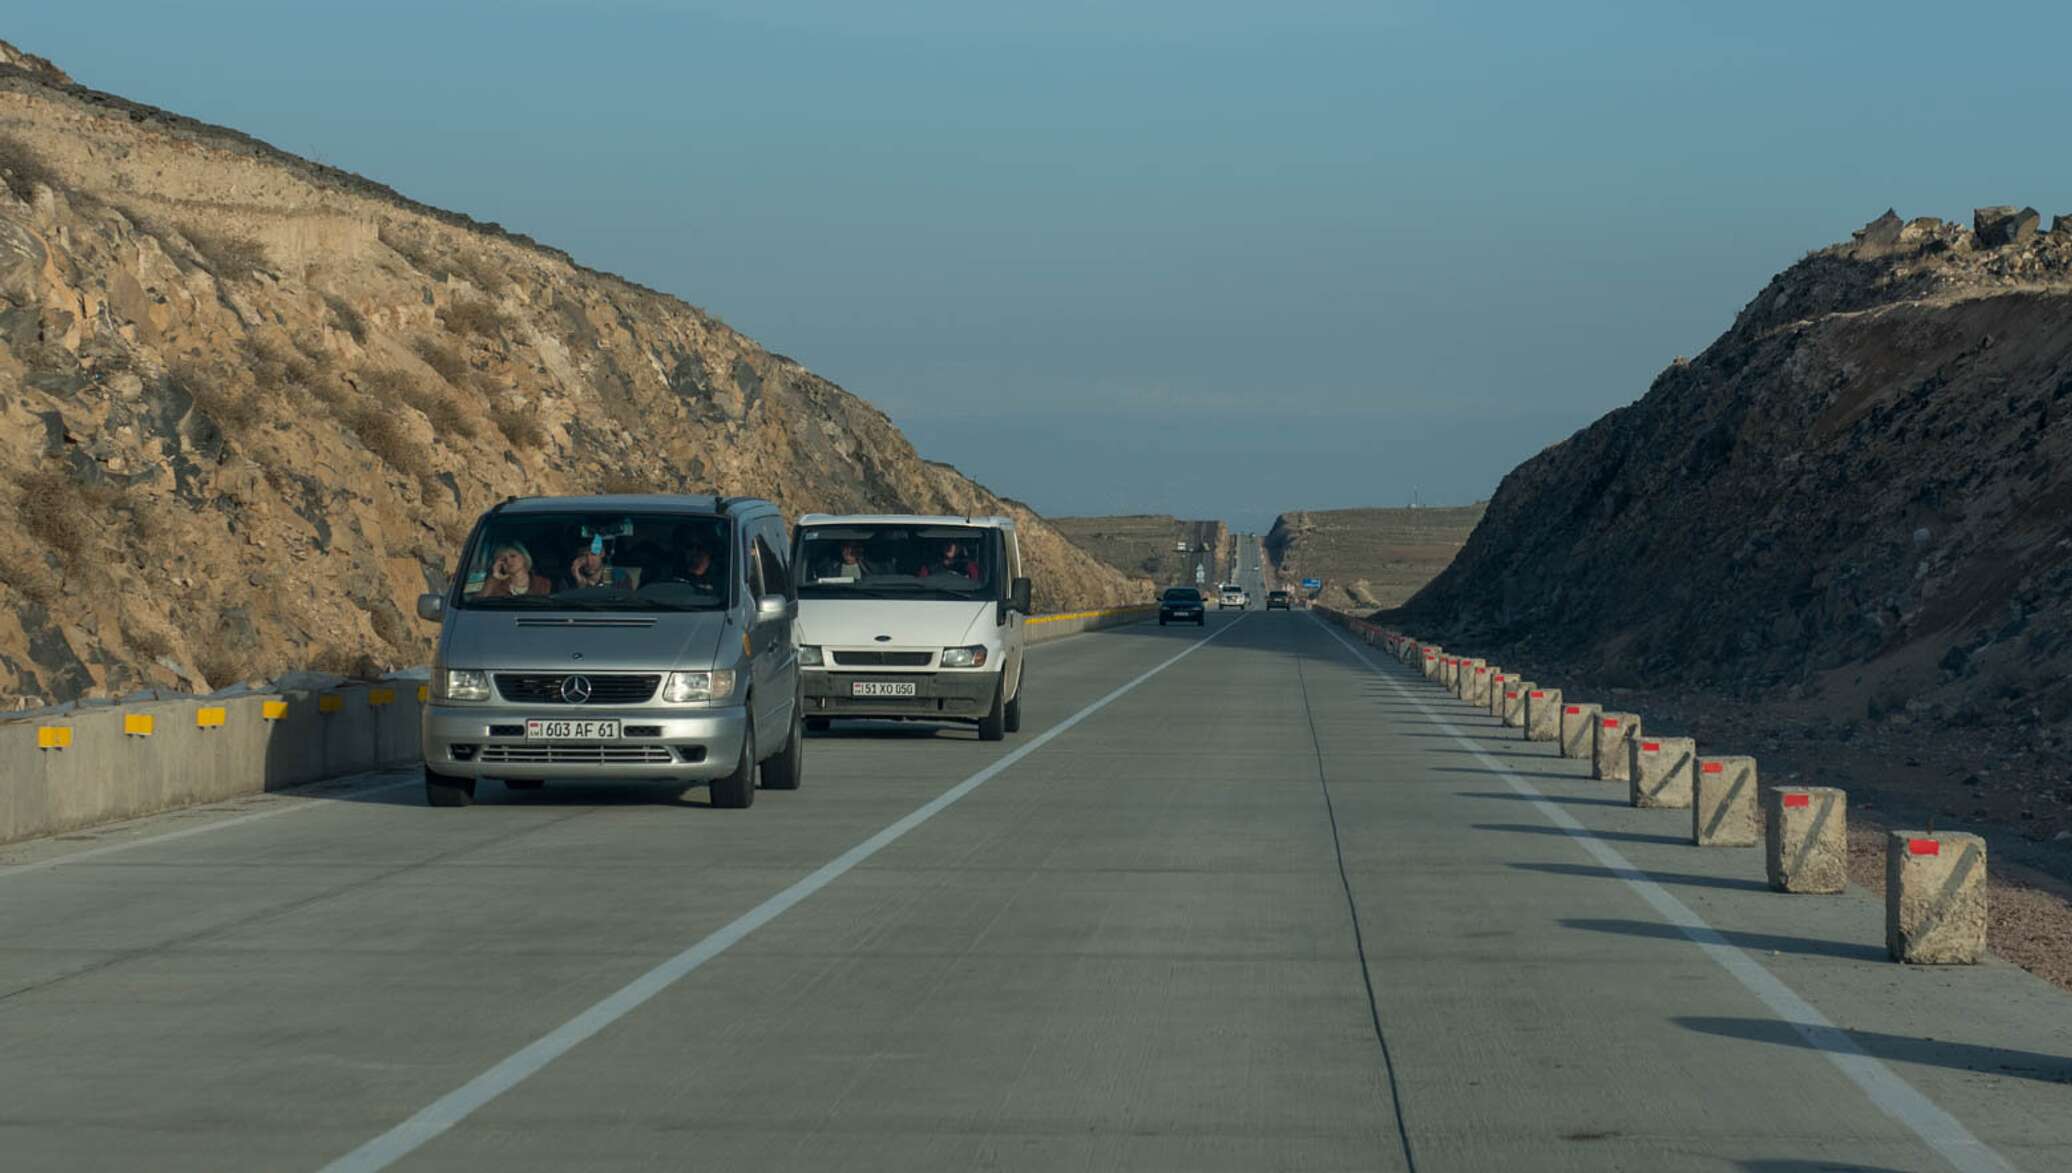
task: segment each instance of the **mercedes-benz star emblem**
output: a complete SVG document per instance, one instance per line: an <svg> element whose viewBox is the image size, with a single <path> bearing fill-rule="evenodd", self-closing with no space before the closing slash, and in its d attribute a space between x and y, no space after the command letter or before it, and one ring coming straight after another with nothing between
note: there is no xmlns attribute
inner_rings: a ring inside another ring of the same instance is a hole
<svg viewBox="0 0 2072 1173"><path fill-rule="evenodd" d="M570 675L561 682L560 695L565 703L574 704L583 704L588 702L592 695L593 687L589 678L581 675Z"/></svg>

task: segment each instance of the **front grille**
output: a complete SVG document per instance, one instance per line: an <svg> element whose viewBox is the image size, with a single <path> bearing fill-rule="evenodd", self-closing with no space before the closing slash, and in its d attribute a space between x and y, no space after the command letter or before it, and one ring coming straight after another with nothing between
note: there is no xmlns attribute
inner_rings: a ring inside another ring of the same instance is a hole
<svg viewBox="0 0 2072 1173"><path fill-rule="evenodd" d="M652 698L661 680L660 674L522 673L499 673L494 676L498 691L506 701L531 704L558 705L567 703L562 696L563 682L579 674L589 681L592 689L588 705L620 705L644 703Z"/></svg>
<svg viewBox="0 0 2072 1173"><path fill-rule="evenodd" d="M928 652L886 651L837 651L833 653L834 663L841 666L906 667L926 667L932 662L933 654Z"/></svg>
<svg viewBox="0 0 2072 1173"><path fill-rule="evenodd" d="M677 758L669 748L661 746L633 746L586 743L543 743L515 745L487 745L482 748L478 760L483 764L669 764Z"/></svg>

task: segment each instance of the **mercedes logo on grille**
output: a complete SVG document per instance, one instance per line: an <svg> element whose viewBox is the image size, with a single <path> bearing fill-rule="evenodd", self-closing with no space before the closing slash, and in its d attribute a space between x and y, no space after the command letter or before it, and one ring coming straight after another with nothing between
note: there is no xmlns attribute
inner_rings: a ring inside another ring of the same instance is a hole
<svg viewBox="0 0 2072 1173"><path fill-rule="evenodd" d="M560 693L563 702L571 704L583 704L589 701L593 692L593 685L588 677L581 675L570 675L561 682Z"/></svg>

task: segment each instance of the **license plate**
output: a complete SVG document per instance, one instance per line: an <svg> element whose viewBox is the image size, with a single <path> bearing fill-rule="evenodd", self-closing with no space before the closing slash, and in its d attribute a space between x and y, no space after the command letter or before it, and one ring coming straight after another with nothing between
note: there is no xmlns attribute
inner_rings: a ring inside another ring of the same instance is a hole
<svg viewBox="0 0 2072 1173"><path fill-rule="evenodd" d="M852 697L917 697L917 684L909 681L895 682L880 682L856 681L852 684Z"/></svg>
<svg viewBox="0 0 2072 1173"><path fill-rule="evenodd" d="M620 721L613 719L527 719L526 724L526 735L529 740L564 740L587 741L616 740L620 737Z"/></svg>

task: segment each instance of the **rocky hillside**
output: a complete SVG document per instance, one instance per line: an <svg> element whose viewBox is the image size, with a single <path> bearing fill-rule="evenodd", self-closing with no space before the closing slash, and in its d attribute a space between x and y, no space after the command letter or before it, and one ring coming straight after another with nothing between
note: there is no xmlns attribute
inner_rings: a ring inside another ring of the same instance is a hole
<svg viewBox="0 0 2072 1173"><path fill-rule="evenodd" d="M1205 564L1209 583L1221 582L1229 567L1229 529L1225 522L1184 520L1166 514L1050 518L1053 525L1075 544L1123 574L1162 586L1193 583L1196 563ZM1177 548L1183 543L1189 548L1185 553Z"/></svg>
<svg viewBox="0 0 2072 1173"><path fill-rule="evenodd" d="M1384 508L1298 511L1280 515L1262 542L1283 584L1292 587L1308 576L1323 580L1324 587L1318 599L1329 606L1355 608L1393 607L1405 601L1451 563L1483 515L1483 504L1461 507Z"/></svg>
<svg viewBox="0 0 2072 1173"><path fill-rule="evenodd" d="M1029 511L918 455L881 412L686 303L574 264L568 256L492 226L416 204L364 179L287 155L246 137L78 87L48 63L0 45L0 700L67 699L155 686L206 688L301 667L365 671L426 660L430 633L411 616L413 596L444 579L472 517L505 495L611 490L720 491L768 496L790 511L901 510L1018 515L1041 608L1094 606L1140 597L1144 588L1083 554Z"/></svg>
<svg viewBox="0 0 2072 1173"><path fill-rule="evenodd" d="M1396 618L1544 668L1558 665L1604 684L1710 686L1752 697L1783 694L1856 720L2018 727L2039 751L2055 746L2072 705L2072 219L2062 216L2042 235L2033 209L1981 209L1971 226L1885 214L1846 243L1814 253L1775 278L1701 356L1673 363L1641 398L1537 456L1507 476L1460 558Z"/></svg>

